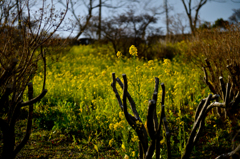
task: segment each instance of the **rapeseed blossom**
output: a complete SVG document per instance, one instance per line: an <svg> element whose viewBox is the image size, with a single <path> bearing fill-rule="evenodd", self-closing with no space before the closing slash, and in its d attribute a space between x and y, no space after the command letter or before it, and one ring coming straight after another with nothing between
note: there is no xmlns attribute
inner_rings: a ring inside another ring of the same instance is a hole
<svg viewBox="0 0 240 159"><path fill-rule="evenodd" d="M129 53L133 56L138 56L137 48L133 45L131 45L131 47L129 49Z"/></svg>
<svg viewBox="0 0 240 159"><path fill-rule="evenodd" d="M122 54L119 50L117 53L117 57L120 58L122 57Z"/></svg>
<svg viewBox="0 0 240 159"><path fill-rule="evenodd" d="M109 129L112 130L114 129L114 125L112 123L109 125Z"/></svg>
<svg viewBox="0 0 240 159"><path fill-rule="evenodd" d="M109 142L109 146L112 147L114 140L115 139L111 139Z"/></svg>
<svg viewBox="0 0 240 159"><path fill-rule="evenodd" d="M124 143L122 143L122 146L121 146L124 151L126 149Z"/></svg>
<svg viewBox="0 0 240 159"><path fill-rule="evenodd" d="M135 157L135 151L132 151L132 157Z"/></svg>
<svg viewBox="0 0 240 159"><path fill-rule="evenodd" d="M130 139L134 142L138 142L139 141L138 136L135 135Z"/></svg>

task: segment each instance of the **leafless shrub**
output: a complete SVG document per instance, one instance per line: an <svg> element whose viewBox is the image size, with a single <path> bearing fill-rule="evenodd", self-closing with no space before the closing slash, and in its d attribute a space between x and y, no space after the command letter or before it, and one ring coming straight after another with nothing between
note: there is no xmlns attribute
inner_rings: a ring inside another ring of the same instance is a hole
<svg viewBox="0 0 240 159"><path fill-rule="evenodd" d="M29 0L24 1L16 1L17 3L10 1L1 1L1 6L5 6L6 9L0 11L2 16L0 20L1 24L0 28L1 32L0 54L0 114L0 127L3 136L2 138L3 144L1 158L15 158L18 152L22 149L29 139L31 133L33 113L33 104L42 99L47 92L45 88L46 74L46 53L42 47L52 36L56 32L63 20L67 11L67 9L56 13L53 3L48 4L43 0L41 8L37 11L31 11L30 9L31 5ZM19 145L15 145L15 125L21 108L28 105L29 107L27 125L27 129L24 137ZM41 94L34 98L33 95L33 84L29 83L38 69L38 61L42 59L43 60L44 76L42 90ZM28 101L24 102L23 99L24 91L28 85Z"/></svg>

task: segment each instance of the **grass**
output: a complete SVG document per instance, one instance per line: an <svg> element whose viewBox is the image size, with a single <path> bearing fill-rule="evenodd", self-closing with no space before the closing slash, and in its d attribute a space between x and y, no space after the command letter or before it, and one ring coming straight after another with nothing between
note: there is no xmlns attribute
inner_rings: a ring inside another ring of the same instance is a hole
<svg viewBox="0 0 240 159"><path fill-rule="evenodd" d="M117 77L121 78L121 74L126 73L129 84L129 92L136 103L137 109L142 120L145 124L146 118L148 101L151 97L154 89L154 77L158 77L166 86L166 97L165 101L167 118L171 132L171 136L172 151L174 158L179 158L182 153L191 129L196 107L201 99L206 97L210 92L202 80L203 73L191 63L187 64L182 62L181 57L177 56L171 60L167 59L161 60L153 60L147 61L142 59L122 57L118 59L107 45L100 48L91 45L87 46L74 46L69 52L59 55L55 54L48 58L47 78L46 87L48 91L47 95L38 103L34 107L34 127L29 142L19 154L17 158L123 158L125 155L135 159L138 154L138 140L135 133L128 124L118 105L117 101L110 85L112 80L111 73L115 72ZM206 128L199 142L196 146L191 158L199 158L214 157L221 152L228 152L230 149L230 140L225 136L231 131L230 128L224 130L220 128L220 123L213 113L207 117ZM43 76L40 65L39 73L33 78L34 94L36 95L40 93L42 86L42 80ZM19 121L17 129L19 136L25 129L21 127L26 123L25 119ZM166 149L165 142L163 139L161 154L162 158L166 158ZM160 116L160 103L157 103L157 112Z"/></svg>
<svg viewBox="0 0 240 159"><path fill-rule="evenodd" d="M115 158L114 156L118 157L116 158L121 158L116 150L111 148L103 149L102 149L98 152L94 149L94 145L92 141L91 140L87 140L78 136L78 141L75 142L73 138L74 135L66 134L56 131L51 131L39 128L35 127L37 128L34 128L32 133L31 138L22 151L18 154L17 158L102 158L100 157L107 158ZM99 137L99 142L102 142L100 138ZM22 131L18 133L22 135ZM24 123L24 121L21 122Z"/></svg>

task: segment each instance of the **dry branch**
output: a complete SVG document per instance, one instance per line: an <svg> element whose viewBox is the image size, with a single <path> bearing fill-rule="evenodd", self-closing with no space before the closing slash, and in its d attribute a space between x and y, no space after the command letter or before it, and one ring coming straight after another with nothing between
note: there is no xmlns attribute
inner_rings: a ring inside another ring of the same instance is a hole
<svg viewBox="0 0 240 159"><path fill-rule="evenodd" d="M161 134L161 127L165 128L165 133L168 156L168 159L172 158L171 157L170 130L169 130L164 109L165 108L164 104L165 94L165 87L163 83L161 84L162 90L161 112L159 124L157 119L156 110L156 105L158 90L159 79L155 77L155 86L153 95L151 101L150 99L148 104L147 123L147 127L149 136L151 140L150 143L148 143L146 131L140 118L138 115L135 105L135 103L132 98L128 92L127 78L125 74L121 75L123 75L124 85L119 78L115 78L115 73L112 74L113 81L111 85L115 94L121 109L124 113L126 119L131 126L136 132L140 141L139 142L139 158L143 159L151 159L153 155L154 151L156 151L156 159L159 159L160 153L160 140L162 139ZM231 92L231 86L228 82L226 88L221 88L225 91L224 95L225 99L223 103L217 102L220 96L216 94L214 95L210 94L207 98L201 100L196 110L194 123L190 135L183 153L181 159L189 159L194 146L195 146L204 128L205 122L206 117L209 111L214 108L222 108L226 109L227 105L234 105L240 101L239 92L230 103L229 100L229 96ZM235 149L235 145L232 152L220 155L216 159L228 158L236 154L240 149L240 144ZM116 88L116 80L123 90L123 94L122 101L123 99L123 104ZM129 102L134 113L135 117L132 116L127 110L127 98ZM136 122L138 121L141 123L140 128ZM238 135L240 131L238 131L234 138ZM207 76L205 77L206 81L207 81Z"/></svg>
<svg viewBox="0 0 240 159"><path fill-rule="evenodd" d="M129 124L136 132L140 141L139 144L139 158L144 159L152 158L155 149L156 151L156 158L159 158L160 152L161 129L161 125L164 125L165 131L166 132L167 144L169 154L169 158L171 158L170 141L170 132L167 123L164 110L165 87L164 84L161 84L162 88L162 101L160 122L158 124L158 121L156 113L156 104L158 91L159 79L155 77L155 83L154 92L151 100L149 100L148 108L147 123L148 133L151 139L151 141L149 145L148 143L147 132L137 111L135 103L127 90L128 87L127 82L127 78L125 74L121 75L123 76L124 84L123 84L119 78L115 78L115 73L112 73L112 77L113 81L111 84L112 87L121 109L124 113L125 117ZM120 86L123 90L123 93L122 102L120 97L116 88L116 80ZM132 110L134 114L134 117L128 112L127 107L127 98L129 102ZM138 121L141 124L137 124Z"/></svg>

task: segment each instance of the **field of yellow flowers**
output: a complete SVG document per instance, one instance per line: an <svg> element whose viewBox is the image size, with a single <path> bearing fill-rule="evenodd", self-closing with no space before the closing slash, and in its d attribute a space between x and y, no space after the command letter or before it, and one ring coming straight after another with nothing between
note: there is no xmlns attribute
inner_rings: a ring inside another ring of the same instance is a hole
<svg viewBox="0 0 240 159"><path fill-rule="evenodd" d="M181 57L177 56L171 60L167 59L159 60L146 60L137 58L137 50L133 45L129 50L131 57L129 58L122 56L121 51L116 54L105 45L100 48L93 45L87 46L73 46L68 53L52 55L48 59L46 87L49 91L42 101L35 105L34 114L34 129L29 143L20 155L21 156L27 155L28 150L32 148L37 144L42 151L38 152L31 152L32 157L48 157L53 158L64 157L87 158L93 157L98 158L136 158L138 154L138 137L128 124L123 113L118 105L116 98L111 86L112 78L111 73L115 72L117 77L121 79L123 73L127 75L129 85L128 90L134 100L141 119L145 122L146 120L148 101L152 96L154 88L154 77L158 77L166 86L166 97L165 102L167 118L171 132L171 140L173 156L180 157L186 143L192 124L196 107L201 99L206 97L210 92L203 82L203 73L191 63L185 63L181 62ZM229 130L217 130L218 134L214 134L207 136L208 131L204 132L203 136L193 153L195 155L209 155L210 151L209 147L220 147L218 140L222 133ZM35 94L39 94L42 87L43 74L40 70L33 80ZM206 129L215 129L216 118L209 116ZM161 157L164 158L167 153L164 139L162 143ZM157 114L160 115L160 102L157 105ZM220 144L224 145L225 141ZM161 101L160 96L158 101Z"/></svg>

